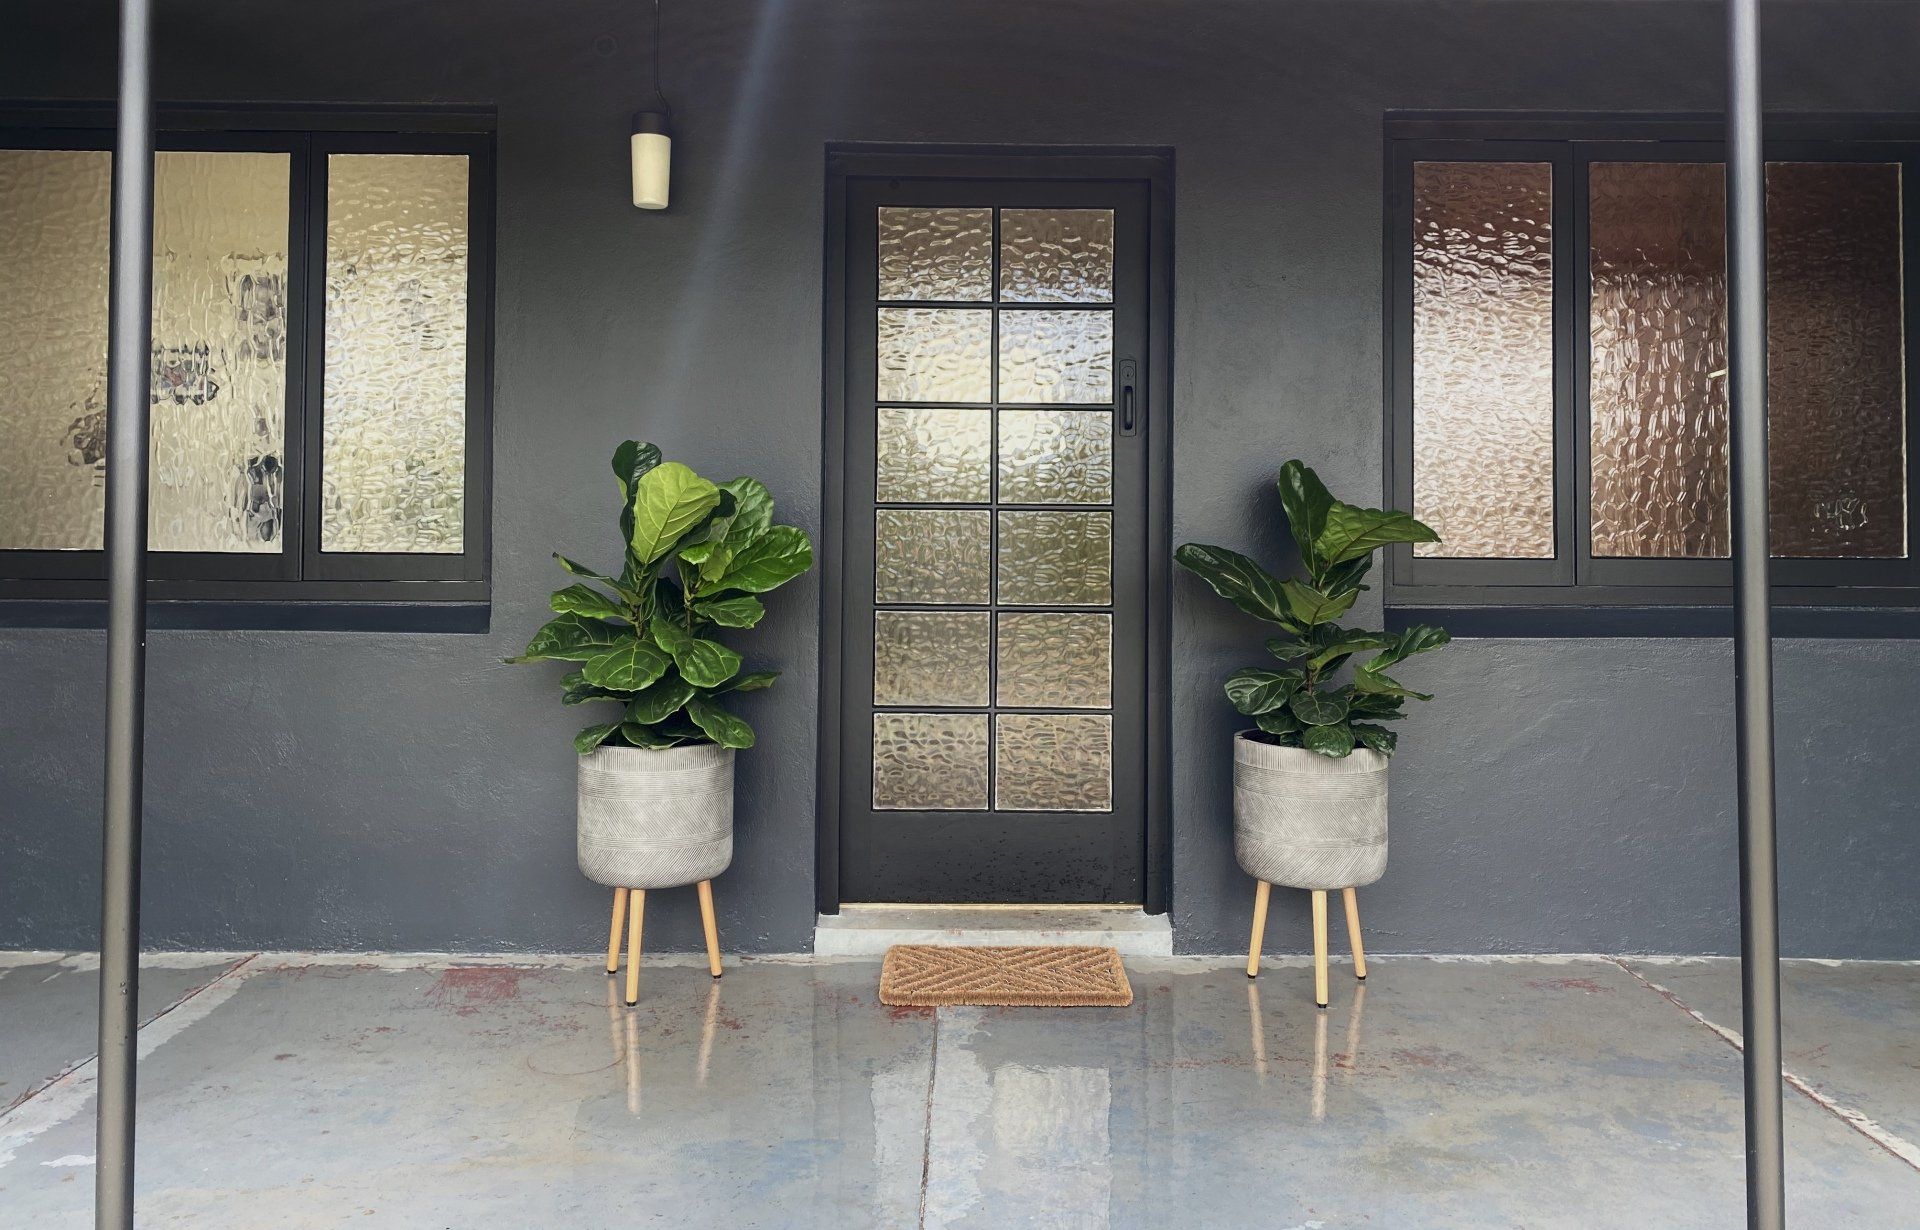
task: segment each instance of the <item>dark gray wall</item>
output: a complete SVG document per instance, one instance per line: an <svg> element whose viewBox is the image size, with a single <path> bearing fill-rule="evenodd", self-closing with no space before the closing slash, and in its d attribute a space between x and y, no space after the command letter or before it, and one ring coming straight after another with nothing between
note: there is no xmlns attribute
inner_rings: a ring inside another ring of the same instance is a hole
<svg viewBox="0 0 1920 1230"><path fill-rule="evenodd" d="M610 540L605 456L618 438L642 435L706 472L763 475L799 524L819 528L822 145L833 140L1167 144L1177 150L1176 536L1277 552L1279 511L1265 484L1283 457L1309 458L1337 490L1369 501L1380 491L1380 117L1385 108L1714 110L1721 94L1720 5L1703 3L1062 0L668 0L668 85L679 114L673 210L644 216L626 204L625 121L645 92L642 4L503 1L161 4L160 89L172 99L497 103L500 120L494 616L487 636L158 631L151 645L146 933L159 946L588 950L598 942L606 901L572 867L570 713L554 704L553 671L498 665L542 619L552 549L601 558ZM1396 770L1393 869L1367 896L1367 924L1380 951L1730 950L1736 944L1730 654L1724 640L1481 641L1421 661L1416 674L1443 697L1410 723ZM1920 644L1797 640L1779 648L1785 942L1795 954L1920 957L1920 860L1911 837L1920 791L1920 730L1912 720ZM0 946L85 946L94 929L102 636L86 631L0 631ZM794 951L811 942L819 589L812 577L781 592L749 655L788 673L750 706L763 743L740 763L738 861L717 888L729 948ZM1176 586L1175 926L1183 950L1230 950L1244 942L1249 893L1229 850L1228 713L1216 680L1257 650L1257 629L1183 579ZM1895 1L1771 7L1766 25L1769 102L1780 109L1920 111L1920 6ZM19 97L111 97L111 5L9 5L0 90ZM670 892L653 910L653 945L695 946L692 896ZM1283 944L1303 935L1303 907L1289 893L1269 934Z"/></svg>

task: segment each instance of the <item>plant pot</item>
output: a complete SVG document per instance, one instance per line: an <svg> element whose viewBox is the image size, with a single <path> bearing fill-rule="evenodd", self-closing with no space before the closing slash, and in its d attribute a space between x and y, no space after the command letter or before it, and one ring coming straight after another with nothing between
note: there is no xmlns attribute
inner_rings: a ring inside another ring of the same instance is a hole
<svg viewBox="0 0 1920 1230"><path fill-rule="evenodd" d="M1284 748L1248 737L1255 732L1243 731L1235 736L1235 852L1242 869L1259 881L1299 889L1330 890L1364 886L1379 880L1385 869L1388 851L1388 757L1371 749L1356 748L1348 757L1333 759L1301 748Z"/></svg>
<svg viewBox="0 0 1920 1230"><path fill-rule="evenodd" d="M577 846L579 867L585 876L603 885L641 890L676 887L713 879L726 869L731 860L734 750L711 744L693 744L658 750L601 746L579 758L577 805Z"/></svg>

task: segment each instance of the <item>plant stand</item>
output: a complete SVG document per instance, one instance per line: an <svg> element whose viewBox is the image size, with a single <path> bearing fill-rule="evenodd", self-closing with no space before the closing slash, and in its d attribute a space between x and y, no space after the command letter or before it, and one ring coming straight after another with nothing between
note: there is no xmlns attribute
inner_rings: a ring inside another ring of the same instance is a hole
<svg viewBox="0 0 1920 1230"><path fill-rule="evenodd" d="M1315 1000L1318 1007L1326 1008L1329 1002L1327 965L1328 951L1327 890L1311 890L1314 949ZM1257 880L1247 970L1248 978L1257 978L1272 884ZM1355 886L1342 889L1349 938L1357 980L1364 981L1367 975Z"/></svg>
<svg viewBox="0 0 1920 1230"><path fill-rule="evenodd" d="M627 922L628 963L624 1002L630 1007L637 1005L644 908L646 889L615 887L614 892L607 958L607 974L618 974L623 915ZM710 880L699 880L697 886L710 973L713 978L721 978L723 971Z"/></svg>

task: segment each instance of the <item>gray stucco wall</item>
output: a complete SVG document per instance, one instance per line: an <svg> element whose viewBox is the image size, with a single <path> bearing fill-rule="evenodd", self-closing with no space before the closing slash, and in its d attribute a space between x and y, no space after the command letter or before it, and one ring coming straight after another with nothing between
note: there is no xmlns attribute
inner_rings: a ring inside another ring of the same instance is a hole
<svg viewBox="0 0 1920 1230"><path fill-rule="evenodd" d="M1175 535L1276 553L1279 512L1265 485L1280 459L1299 454L1355 499L1380 492L1380 115L1385 108L1713 110L1721 94L1720 6L1710 3L1172 0L668 0L668 86L678 113L673 210L641 216L626 204L625 118L644 94L643 5L605 2L183 0L161 6L159 88L170 99L493 103L499 111L494 618L489 635L159 631L152 636L145 926L155 946L582 950L598 944L606 902L572 867L570 713L555 705L552 671L498 665L542 619L552 548L595 558L608 541L605 455L618 438L642 435L704 471L763 475L800 525L819 525L822 145L833 140L1167 144L1177 150ZM1417 675L1443 697L1409 723L1395 771L1394 862L1365 905L1377 950L1726 952L1736 946L1730 647L1722 640L1476 640L1420 662ZM1919 644L1798 640L1779 647L1783 926L1791 954L1920 957L1920 855L1910 834L1920 807ZM0 630L0 946L84 947L95 930L102 634ZM725 944L736 950L802 950L812 937L819 577L783 589L749 656L788 673L747 705L763 743L740 761L738 861L717 888ZM1174 922L1184 951L1241 946L1250 894L1229 853L1228 713L1215 681L1257 647L1256 629L1181 578L1176 601ZM1777 109L1920 111L1920 5L1864 2L1770 6L1766 24L1768 101ZM19 98L112 96L110 4L9 5L0 47L0 91ZM661 894L648 926L651 947L698 946L689 892ZM1268 935L1278 945L1304 937L1304 904L1283 893Z"/></svg>

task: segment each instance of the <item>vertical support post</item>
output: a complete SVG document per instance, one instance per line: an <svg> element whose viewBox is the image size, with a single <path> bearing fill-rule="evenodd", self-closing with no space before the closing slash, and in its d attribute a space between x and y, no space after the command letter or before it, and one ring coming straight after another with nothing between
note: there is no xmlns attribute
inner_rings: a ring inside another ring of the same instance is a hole
<svg viewBox="0 0 1920 1230"><path fill-rule="evenodd" d="M153 199L153 114L151 76L151 0L121 0L117 132L113 167L106 500L108 614L99 1017L95 1221L100 1230L131 1230L133 1215L138 999L139 899L146 618L145 614Z"/></svg>
<svg viewBox="0 0 1920 1230"><path fill-rule="evenodd" d="M1780 1230L1785 1225L1772 668L1770 618L1770 554L1768 497L1765 194L1758 0L1728 0L1726 188L1728 245L1729 359L1733 497L1732 519L1736 609L1735 658L1748 1225L1755 1230Z"/></svg>

